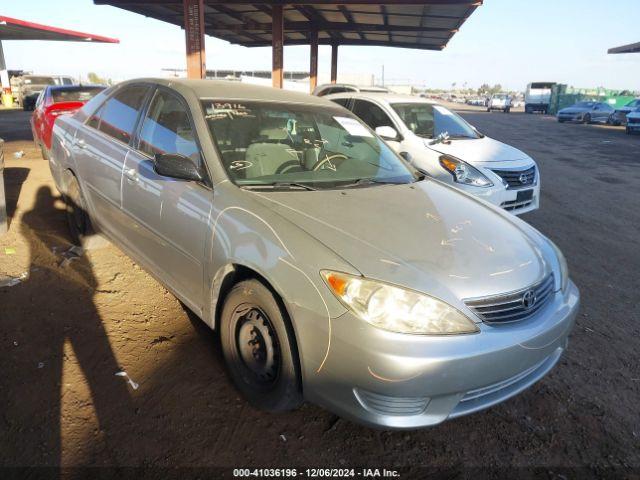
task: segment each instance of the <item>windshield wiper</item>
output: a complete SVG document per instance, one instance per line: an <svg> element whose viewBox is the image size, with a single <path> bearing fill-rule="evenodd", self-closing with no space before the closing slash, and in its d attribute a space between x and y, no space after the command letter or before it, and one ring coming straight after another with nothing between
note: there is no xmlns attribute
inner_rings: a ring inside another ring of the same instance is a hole
<svg viewBox="0 0 640 480"><path fill-rule="evenodd" d="M314 191L319 190L314 187L307 184L302 183L290 182L273 182L275 183L263 184L257 183L249 184L245 184L241 185L241 188L256 189L298 189L310 191Z"/></svg>
<svg viewBox="0 0 640 480"><path fill-rule="evenodd" d="M360 178L354 180L350 183L340 185L340 187L345 188L354 187L363 185L378 184L382 185L387 184L403 184L407 182L399 182L380 180L372 178Z"/></svg>
<svg viewBox="0 0 640 480"><path fill-rule="evenodd" d="M452 134L454 135L449 135L449 138L452 139L475 139L478 137L470 136L472 135L458 134Z"/></svg>

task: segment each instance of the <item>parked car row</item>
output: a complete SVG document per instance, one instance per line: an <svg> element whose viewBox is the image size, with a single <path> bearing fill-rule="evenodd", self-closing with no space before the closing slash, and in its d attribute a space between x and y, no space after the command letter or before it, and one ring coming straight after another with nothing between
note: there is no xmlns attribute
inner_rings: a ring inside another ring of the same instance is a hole
<svg viewBox="0 0 640 480"><path fill-rule="evenodd" d="M561 251L539 231L497 205L507 202L524 210L538 207L539 175L535 162L523 153L485 136L455 114L433 102L383 93L347 92L326 98L230 82L142 79L120 83L97 94L74 114L60 115L54 122L49 161L55 184L65 197L70 230L78 241L98 229L145 268L219 334L230 378L251 403L272 412L293 409L305 399L362 423L389 428L413 428L427 426L490 407L526 389L549 372L564 352L578 310L579 296Z"/></svg>
<svg viewBox="0 0 640 480"><path fill-rule="evenodd" d="M14 95L18 104L25 110L29 111L34 109L36 101L38 97L44 88L50 85L62 85L66 86L73 85L77 83L72 77L59 75L23 75L16 80Z"/></svg>
<svg viewBox="0 0 640 480"><path fill-rule="evenodd" d="M635 132L639 129L638 120L640 117L640 99L634 99L621 108L615 109L606 102L588 101L582 101L575 104L573 106L562 109L557 113L557 119L559 123L568 122L576 122L588 124L596 122L614 125L625 125L627 134Z"/></svg>

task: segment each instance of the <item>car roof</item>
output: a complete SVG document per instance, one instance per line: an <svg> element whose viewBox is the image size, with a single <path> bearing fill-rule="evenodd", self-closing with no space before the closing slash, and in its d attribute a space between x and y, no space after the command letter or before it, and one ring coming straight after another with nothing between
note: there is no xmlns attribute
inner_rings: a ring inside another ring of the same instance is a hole
<svg viewBox="0 0 640 480"><path fill-rule="evenodd" d="M339 93L327 95L323 98L329 99L338 98L348 98L372 100L391 104L392 103L417 103L438 104L438 102L427 98L417 96L380 92L342 92L344 93Z"/></svg>
<svg viewBox="0 0 640 480"><path fill-rule="evenodd" d="M327 106L327 100L304 93L231 81L172 78L138 78L117 84L121 86L132 83L147 82L153 83L177 90L190 90L197 98L203 98L233 100L275 101L275 102L298 103Z"/></svg>

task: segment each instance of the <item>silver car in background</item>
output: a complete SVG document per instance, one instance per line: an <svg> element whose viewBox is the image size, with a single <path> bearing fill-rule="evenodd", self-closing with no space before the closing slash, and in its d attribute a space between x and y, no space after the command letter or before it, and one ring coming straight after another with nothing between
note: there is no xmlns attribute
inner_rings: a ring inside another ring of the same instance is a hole
<svg viewBox="0 0 640 480"><path fill-rule="evenodd" d="M610 123L614 110L610 105L604 102L588 101L581 101L569 107L564 108L558 111L557 116L557 120L561 123L569 121L570 122L576 122L588 124L597 122L604 123Z"/></svg>
<svg viewBox="0 0 640 480"><path fill-rule="evenodd" d="M543 377L560 359L576 316L580 297L561 252L538 231L509 214L415 170L351 113L327 100L295 93L227 82L141 79L118 84L97 96L75 115L56 120L50 164L55 183L66 199L71 232L80 240L96 227L146 269L219 334L229 374L236 386L254 405L273 411L293 409L306 399L356 421L385 428L418 428L486 408L513 396Z"/></svg>
<svg viewBox="0 0 640 480"><path fill-rule="evenodd" d="M525 153L511 146L482 134L456 113L432 100L407 95L376 93L342 93L326 97L350 110L387 141L389 145L414 166L429 175L517 215L539 209L541 181L540 172L534 160Z"/></svg>

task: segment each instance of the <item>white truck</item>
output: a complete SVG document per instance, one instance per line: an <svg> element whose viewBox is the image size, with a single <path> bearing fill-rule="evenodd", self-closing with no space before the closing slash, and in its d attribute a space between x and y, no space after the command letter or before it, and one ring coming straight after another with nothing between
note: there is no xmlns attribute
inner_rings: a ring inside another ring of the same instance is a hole
<svg viewBox="0 0 640 480"><path fill-rule="evenodd" d="M527 85L527 88L525 94L525 113L531 113L539 111L547 115L549 109L553 87L556 85L556 82L534 82Z"/></svg>

